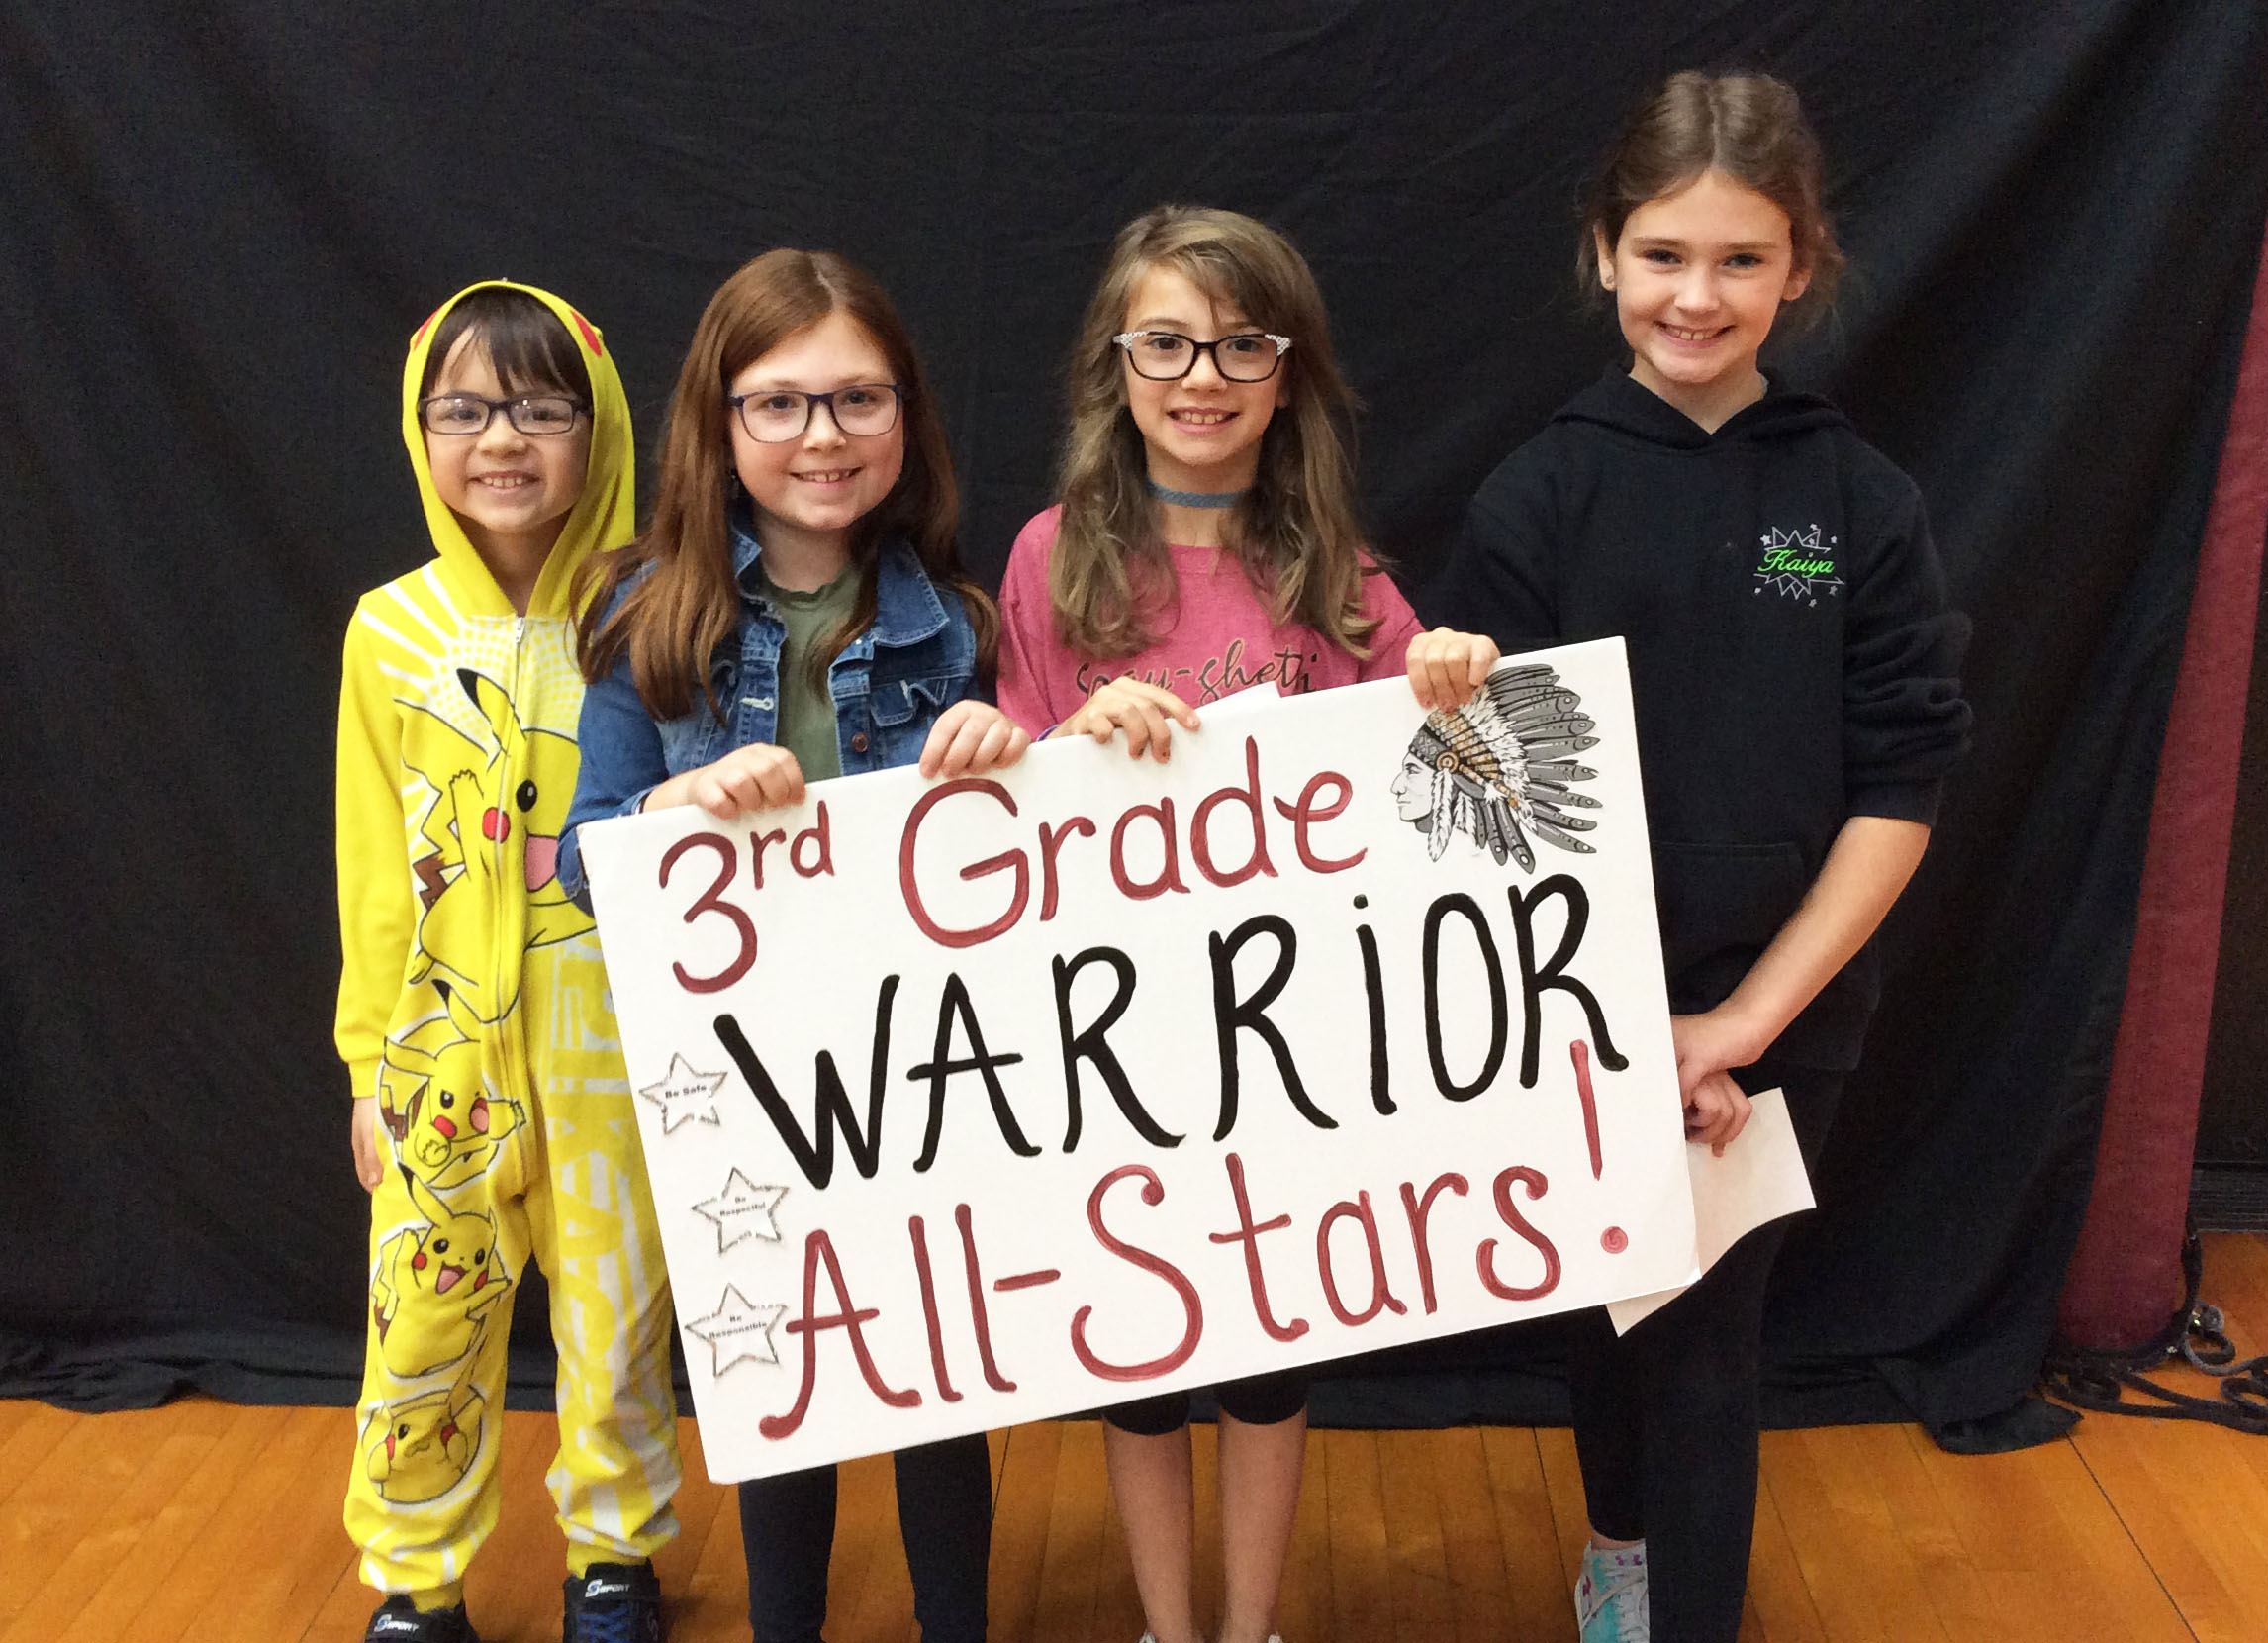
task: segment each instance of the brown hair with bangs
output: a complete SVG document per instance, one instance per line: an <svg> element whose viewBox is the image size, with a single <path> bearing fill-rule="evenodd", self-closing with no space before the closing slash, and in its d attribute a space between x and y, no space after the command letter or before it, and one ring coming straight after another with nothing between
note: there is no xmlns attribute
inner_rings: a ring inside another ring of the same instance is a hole
<svg viewBox="0 0 2268 1643"><path fill-rule="evenodd" d="M1587 292L1598 291L1599 242L1614 248L1631 214L1644 204L1678 192L1712 169L1774 202L1789 218L1794 268L1811 276L1806 290L1790 305L1790 320L1807 324L1830 304L1844 261L1824 203L1822 151L1792 87L1771 75L1683 72L1673 75L1631 119L1585 196L1576 268Z"/></svg>
<svg viewBox="0 0 2268 1643"><path fill-rule="evenodd" d="M527 292L497 284L474 288L448 310L435 330L420 378L419 399L430 395L437 377L461 338L471 333L486 351L502 386L508 394L553 391L572 393L588 408L593 400L588 368L582 354L555 313Z"/></svg>
<svg viewBox="0 0 2268 1643"><path fill-rule="evenodd" d="M1360 658L1378 624L1363 610L1363 551L1352 461L1354 398L1337 368L1319 287L1300 253L1275 229L1234 211L1164 205L1121 230L1084 321L1069 370L1070 425L1058 476L1064 512L1050 562L1050 591L1057 636L1073 651L1096 659L1131 656L1157 641L1151 619L1174 584L1171 562L1147 485L1145 446L1127 404L1120 350L1111 338L1125 329L1134 289L1153 267L1170 267L1250 323L1294 339L1282 362L1290 397L1264 433L1255 482L1230 513L1226 533L1249 581L1278 626L1299 622Z"/></svg>
<svg viewBox="0 0 2268 1643"><path fill-rule="evenodd" d="M992 600L961 566L957 552L958 494L945 434L908 334L878 282L835 252L779 248L754 258L729 277L713 296L699 321L672 397L651 522L633 542L588 561L578 577L578 659L587 680L610 673L626 650L639 699L657 721L683 717L702 699L721 719L709 680L710 662L735 629L744 602L733 572L727 511L733 472L726 395L730 381L772 349L836 311L850 315L881 348L902 393L906 435L902 470L888 497L853 526L849 547L861 574L854 609L842 625L811 650L810 667L822 685L830 662L876 619L879 550L893 536L908 542L933 582L961 597L975 632L981 674L992 677L999 623Z"/></svg>

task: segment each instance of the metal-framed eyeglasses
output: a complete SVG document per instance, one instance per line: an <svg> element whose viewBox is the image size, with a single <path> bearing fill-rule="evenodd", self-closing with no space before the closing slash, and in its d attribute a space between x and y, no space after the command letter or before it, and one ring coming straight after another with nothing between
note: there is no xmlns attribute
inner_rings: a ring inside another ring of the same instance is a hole
<svg viewBox="0 0 2268 1643"><path fill-rule="evenodd" d="M726 396L724 403L734 410L748 435L760 443L782 443L802 437L807 430L814 406L824 406L837 429L845 435L870 436L888 433L897 425L905 388L896 383L851 384L829 392L807 392L780 389Z"/></svg>
<svg viewBox="0 0 2268 1643"><path fill-rule="evenodd" d="M1204 342L1169 330L1140 330L1113 336L1112 342L1124 350L1135 372L1147 379L1165 381L1181 379L1192 370L1199 354L1210 354L1217 374L1230 381L1257 382L1273 378L1293 341L1289 337L1262 332L1239 333Z"/></svg>
<svg viewBox="0 0 2268 1643"><path fill-rule="evenodd" d="M526 436L552 436L572 432L577 418L589 410L580 400L568 395L534 394L496 399L469 393L450 393L428 396L418 402L421 425L431 434L469 435L483 433L501 410L514 430Z"/></svg>

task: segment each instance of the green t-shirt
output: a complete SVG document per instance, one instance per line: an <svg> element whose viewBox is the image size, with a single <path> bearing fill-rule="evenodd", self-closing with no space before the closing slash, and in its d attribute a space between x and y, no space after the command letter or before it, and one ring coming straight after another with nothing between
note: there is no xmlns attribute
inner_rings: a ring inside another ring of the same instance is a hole
<svg viewBox="0 0 2268 1643"><path fill-rule="evenodd" d="M808 591L785 590L765 578L766 595L786 629L779 667L776 743L795 754L806 783L830 779L842 774L834 706L822 680L814 683L805 664L817 644L853 612L859 585L859 569L854 562L824 588Z"/></svg>

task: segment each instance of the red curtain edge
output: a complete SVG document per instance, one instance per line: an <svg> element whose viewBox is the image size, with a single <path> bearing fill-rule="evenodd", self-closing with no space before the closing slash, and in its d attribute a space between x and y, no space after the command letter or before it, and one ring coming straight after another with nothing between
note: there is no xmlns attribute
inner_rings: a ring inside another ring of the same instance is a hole
<svg viewBox="0 0 2268 1643"><path fill-rule="evenodd" d="M2207 525L2153 799L2134 936L2088 1210L2059 1298L2058 1336L2067 1346L2126 1352L2144 1346L2167 1325L2184 1293L2179 1256L2188 1200L2213 1002L2251 667L2264 534L2268 534L2268 245L2264 245Z"/></svg>

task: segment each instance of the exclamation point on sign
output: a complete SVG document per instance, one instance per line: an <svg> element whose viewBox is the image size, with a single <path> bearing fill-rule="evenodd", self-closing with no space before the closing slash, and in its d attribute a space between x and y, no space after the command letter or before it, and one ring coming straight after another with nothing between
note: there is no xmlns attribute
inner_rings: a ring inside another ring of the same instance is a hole
<svg viewBox="0 0 2268 1643"><path fill-rule="evenodd" d="M1603 1172L1602 1142L1595 1097L1590 1070L1590 1051L1585 1041L1579 1038L1570 1041L1570 1053L1582 1114L1591 1170L1594 1180L1601 1179ZM1608 1225L1601 1234L1601 1246L1608 1254L1619 1254L1628 1248L1628 1234L1620 1226Z"/></svg>

